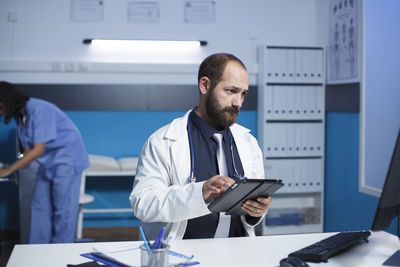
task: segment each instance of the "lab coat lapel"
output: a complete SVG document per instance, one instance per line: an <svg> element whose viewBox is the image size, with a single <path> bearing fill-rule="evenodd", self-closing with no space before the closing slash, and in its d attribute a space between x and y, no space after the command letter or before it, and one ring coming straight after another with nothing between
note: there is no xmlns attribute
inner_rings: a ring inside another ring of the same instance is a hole
<svg viewBox="0 0 400 267"><path fill-rule="evenodd" d="M237 124L235 124L230 127L238 152L243 168L244 172L244 176L246 176L247 177L250 172L251 174L251 166L252 162L251 153L251 147L248 142L245 135L250 132L250 130Z"/></svg>
<svg viewBox="0 0 400 267"><path fill-rule="evenodd" d="M190 112L189 110L184 116L173 121L170 126L167 132L165 137L171 141L170 147L171 163L171 179L172 184L186 184L190 175L190 149L188 140L187 129L187 123L188 115Z"/></svg>

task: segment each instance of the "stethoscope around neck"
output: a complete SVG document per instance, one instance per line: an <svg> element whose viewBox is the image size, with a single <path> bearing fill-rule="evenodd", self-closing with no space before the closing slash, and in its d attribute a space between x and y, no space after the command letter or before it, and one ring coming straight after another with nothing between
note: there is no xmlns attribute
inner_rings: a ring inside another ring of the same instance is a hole
<svg viewBox="0 0 400 267"><path fill-rule="evenodd" d="M189 115L187 125L188 131L189 143L191 155L191 171L190 175L188 179L188 182L196 182L195 172L194 157L194 151L191 128L190 117ZM236 179L244 179L247 178L239 174L236 167L234 155L233 150L233 136L231 135L229 139L231 153L234 171L233 178Z"/></svg>

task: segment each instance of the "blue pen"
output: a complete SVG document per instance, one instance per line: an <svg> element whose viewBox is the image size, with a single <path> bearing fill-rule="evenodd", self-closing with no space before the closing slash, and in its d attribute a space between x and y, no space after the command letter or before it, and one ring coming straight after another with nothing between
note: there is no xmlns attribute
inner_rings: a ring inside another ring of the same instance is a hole
<svg viewBox="0 0 400 267"><path fill-rule="evenodd" d="M161 229L161 230L157 238L154 242L152 248L153 249L160 249L162 246L162 239L165 231L165 227L164 225Z"/></svg>
<svg viewBox="0 0 400 267"><path fill-rule="evenodd" d="M151 253L151 249L146 238L144 231L141 225L139 228L141 236L144 242L144 246L145 246L149 256Z"/></svg>

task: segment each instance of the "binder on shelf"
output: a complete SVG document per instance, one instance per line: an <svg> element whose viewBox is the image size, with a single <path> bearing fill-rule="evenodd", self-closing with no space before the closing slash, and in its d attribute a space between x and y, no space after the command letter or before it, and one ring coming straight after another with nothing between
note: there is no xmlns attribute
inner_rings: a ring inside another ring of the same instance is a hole
<svg viewBox="0 0 400 267"><path fill-rule="evenodd" d="M319 50L315 49L313 50L312 50L310 55L311 71L310 76L311 74L310 81L311 83L315 83L319 81L318 76L318 54Z"/></svg>
<svg viewBox="0 0 400 267"><path fill-rule="evenodd" d="M291 138L292 128L289 123L285 123L284 126L285 130L284 139L284 148L283 155L286 156L290 156L291 153L289 149L289 143Z"/></svg>
<svg viewBox="0 0 400 267"><path fill-rule="evenodd" d="M320 123L316 125L317 129L315 134L316 134L317 137L315 138L318 140L317 145L317 150L319 154L320 155L322 156L324 152L324 133L323 125Z"/></svg>
<svg viewBox="0 0 400 267"><path fill-rule="evenodd" d="M287 68L288 73L288 77L287 81L290 83L296 82L295 81L295 50L293 49L287 49L288 65L288 70Z"/></svg>
<svg viewBox="0 0 400 267"><path fill-rule="evenodd" d="M310 156L319 156L318 147L320 148L319 140L320 140L321 131L319 131L320 127L320 123L311 123L310 126Z"/></svg>
<svg viewBox="0 0 400 267"><path fill-rule="evenodd" d="M303 76L302 56L301 49L296 49L295 52L295 81L298 82L302 82L304 81Z"/></svg>
<svg viewBox="0 0 400 267"><path fill-rule="evenodd" d="M278 119L281 117L282 111L282 101L283 103L281 87L279 86L274 86L274 93L275 99L274 97L275 108L274 112L275 114L275 118Z"/></svg>
<svg viewBox="0 0 400 267"><path fill-rule="evenodd" d="M266 86L264 94L264 101L265 107L264 105L265 117L268 119L273 119L274 117L274 96L273 91L274 93L274 87L272 86Z"/></svg>
<svg viewBox="0 0 400 267"><path fill-rule="evenodd" d="M279 69L278 71L279 65L279 60L277 57L275 49L267 49L266 57L265 61L270 63L267 66L267 77L270 82L274 82L278 81L279 75Z"/></svg>
<svg viewBox="0 0 400 267"><path fill-rule="evenodd" d="M303 82L308 83L309 81L309 70L310 64L308 54L309 50L307 49L301 49L300 51L301 55L302 65L303 78Z"/></svg>
<svg viewBox="0 0 400 267"><path fill-rule="evenodd" d="M287 189L286 192L289 192L293 190L293 166L292 161L294 160L279 160L277 163L279 164L279 168L282 173L283 174L287 176L283 176L281 177L285 177L285 188L283 189Z"/></svg>
<svg viewBox="0 0 400 267"><path fill-rule="evenodd" d="M286 87L287 99L287 113L286 117L291 120L295 118L294 115L294 110L295 102L293 86L288 86Z"/></svg>
<svg viewBox="0 0 400 267"><path fill-rule="evenodd" d="M271 129L272 128L274 133L273 150L273 155L275 156L279 156L280 152L281 144L282 141L281 136L282 132L278 124L279 123L275 123L271 125Z"/></svg>
<svg viewBox="0 0 400 267"><path fill-rule="evenodd" d="M285 146L284 155L285 157L289 157L291 156L290 141L292 137L292 128L290 123L284 123L285 132L284 139L284 148Z"/></svg>
<svg viewBox="0 0 400 267"><path fill-rule="evenodd" d="M295 81L298 82L302 83L306 82L305 76L306 78L305 72L306 74L306 68L304 58L304 49L299 49L295 51L298 55L298 59L295 60L299 60L299 75L297 77L299 78Z"/></svg>
<svg viewBox="0 0 400 267"><path fill-rule="evenodd" d="M284 117L287 119L290 119L292 115L291 111L292 107L292 101L291 86L284 86L284 91L285 107L285 113Z"/></svg>
<svg viewBox="0 0 400 267"><path fill-rule="evenodd" d="M309 159L306 159L302 160L302 171L303 169L302 181L301 188L303 192L305 192L309 190L310 171L309 166Z"/></svg>
<svg viewBox="0 0 400 267"><path fill-rule="evenodd" d="M315 90L315 86L309 86L309 104L308 108L309 114L309 118L311 119L315 119L315 107L316 99Z"/></svg>
<svg viewBox="0 0 400 267"><path fill-rule="evenodd" d="M309 150L310 144L310 130L308 126L310 124L306 123L301 123L301 133L302 139L301 146L302 146L301 150L302 152L301 156L305 157L310 156L310 148Z"/></svg>
<svg viewBox="0 0 400 267"><path fill-rule="evenodd" d="M277 62L277 74L278 72L277 81L280 82L286 82L287 63L286 58L286 53L285 49L277 48L279 49L275 49L275 54Z"/></svg>
<svg viewBox="0 0 400 267"><path fill-rule="evenodd" d="M263 47L262 46L260 55L261 54L263 58L263 62L269 62L266 66L265 70L266 80L271 81L273 78L273 71L274 63L271 50L270 50L265 47Z"/></svg>
<svg viewBox="0 0 400 267"><path fill-rule="evenodd" d="M299 191L300 191L301 178L302 174L301 169L301 161L299 160L294 160L294 174L295 172L294 181L294 191L298 192Z"/></svg>
<svg viewBox="0 0 400 267"><path fill-rule="evenodd" d="M303 113L304 107L304 90L303 86L298 86L297 91L298 89L298 97L299 95L298 101L299 103L297 111L297 115L299 119L303 119L304 117Z"/></svg>
<svg viewBox="0 0 400 267"><path fill-rule="evenodd" d="M324 109L323 109L325 101L324 92L324 88L322 86L318 86L317 89L317 95L316 100L317 98L316 110L316 114L319 116L317 117L323 118L324 114Z"/></svg>
<svg viewBox="0 0 400 267"><path fill-rule="evenodd" d="M315 71L315 52L318 50L312 49L306 49L305 52L305 59L307 67L307 73L306 71L307 77L306 75L307 81L307 82L312 83L316 81L315 76L316 76Z"/></svg>
<svg viewBox="0 0 400 267"><path fill-rule="evenodd" d="M309 87L307 86L303 86L302 89L302 97L303 101L302 114L303 119L309 119L309 102L310 102L308 90Z"/></svg>
<svg viewBox="0 0 400 267"><path fill-rule="evenodd" d="M319 189L323 188L324 180L324 173L323 168L324 164L322 159L319 159L319 162L316 167L316 182L315 189Z"/></svg>
<svg viewBox="0 0 400 267"><path fill-rule="evenodd" d="M315 100L314 91L314 86L307 86L307 94L308 98L307 109L307 114L308 114L307 118L311 120L312 118L313 120L314 112L313 108Z"/></svg>
<svg viewBox="0 0 400 267"><path fill-rule="evenodd" d="M276 156L285 156L286 152L285 153L286 141L286 132L285 125L282 123L276 123L276 137L278 141L277 144L278 150L276 154Z"/></svg>
<svg viewBox="0 0 400 267"><path fill-rule="evenodd" d="M300 149L299 150L299 155L302 156L306 156L306 152L307 148L306 145L306 141L307 133L305 127L303 123L299 123L298 125L297 123L298 129L299 130L295 133L299 136L299 143L297 144Z"/></svg>
<svg viewBox="0 0 400 267"><path fill-rule="evenodd" d="M295 156L295 136L294 127L289 125L288 124L287 131L288 131L287 136L287 156L291 157L294 156Z"/></svg>
<svg viewBox="0 0 400 267"><path fill-rule="evenodd" d="M297 86L293 86L294 96L294 116L296 119L301 119L301 115L300 111L302 107L302 92L301 87Z"/></svg>
<svg viewBox="0 0 400 267"><path fill-rule="evenodd" d="M312 86L312 104L310 108L311 110L312 115L312 119L318 119L319 117L317 112L318 98L317 90L318 92L318 86Z"/></svg>
<svg viewBox="0 0 400 267"><path fill-rule="evenodd" d="M293 141L293 150L292 154L293 156L297 156L301 155L300 147L301 137L299 133L300 133L299 131L300 125L296 123L297 124L293 124L292 127L291 133Z"/></svg>
<svg viewBox="0 0 400 267"><path fill-rule="evenodd" d="M277 97L279 105L278 110L278 119L283 119L281 118L285 116L285 105L284 90L283 86L275 86L276 90Z"/></svg>
<svg viewBox="0 0 400 267"><path fill-rule="evenodd" d="M317 191L318 189L319 180L320 180L318 171L319 169L319 165L321 165L321 159L313 159L312 161L311 168L312 176L310 190L313 191Z"/></svg>
<svg viewBox="0 0 400 267"><path fill-rule="evenodd" d="M321 134L317 131L318 125L316 124L310 124L309 126L309 130L310 136L309 138L311 142L310 141L309 147L310 145L310 156L318 155L315 153L319 153L317 152L318 142L318 136Z"/></svg>
<svg viewBox="0 0 400 267"><path fill-rule="evenodd" d="M316 169L315 171L316 165L316 159L309 159L307 164L308 166L308 185L307 187L309 191L313 190L316 183Z"/></svg>
<svg viewBox="0 0 400 267"><path fill-rule="evenodd" d="M289 180L291 184L290 192L291 191L296 190L296 186L295 188L296 182L296 168L295 164L296 160L290 160L288 161L281 161L281 168L285 170L286 169L287 169ZM287 168L288 164L290 164L289 166L291 167Z"/></svg>
<svg viewBox="0 0 400 267"><path fill-rule="evenodd" d="M301 191L305 191L305 190L307 183L307 166L306 161L308 160L299 160L298 162L300 170L300 175L299 179L300 181L299 186Z"/></svg>
<svg viewBox="0 0 400 267"><path fill-rule="evenodd" d="M272 147L273 141L271 141L272 139L273 133L271 128L269 124L265 123L262 127L266 128L264 130L265 136L263 144L263 150L266 155L271 155L272 149Z"/></svg>
<svg viewBox="0 0 400 267"><path fill-rule="evenodd" d="M315 71L316 75L315 80L316 82L323 83L324 78L323 71L323 62L324 64L323 57L323 50L321 49L317 49L315 53Z"/></svg>

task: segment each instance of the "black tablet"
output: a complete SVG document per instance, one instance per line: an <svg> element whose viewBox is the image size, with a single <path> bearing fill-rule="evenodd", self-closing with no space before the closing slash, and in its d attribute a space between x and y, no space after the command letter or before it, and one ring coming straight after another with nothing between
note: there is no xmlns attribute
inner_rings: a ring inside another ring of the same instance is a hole
<svg viewBox="0 0 400 267"><path fill-rule="evenodd" d="M281 180L269 179L247 179L239 179L230 187L222 195L215 199L209 204L208 208L213 212L225 212L229 215L246 215L247 213L241 209L242 203L249 199L255 199L261 196L268 197L279 189L284 185Z"/></svg>

